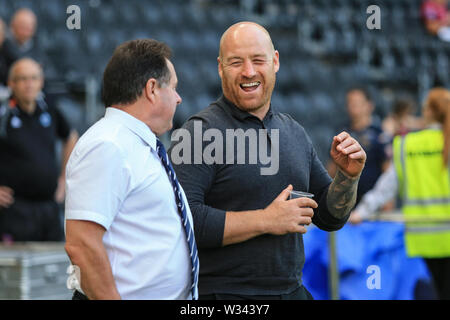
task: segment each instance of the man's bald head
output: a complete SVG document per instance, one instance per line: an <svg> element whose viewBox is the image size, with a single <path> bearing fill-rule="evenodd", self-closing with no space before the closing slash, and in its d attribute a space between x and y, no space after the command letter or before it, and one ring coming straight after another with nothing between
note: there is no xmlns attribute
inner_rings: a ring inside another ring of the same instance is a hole
<svg viewBox="0 0 450 320"><path fill-rule="evenodd" d="M279 53L275 50L269 34L266 29L256 23L250 22L241 22L233 25L225 31L221 39L218 61L218 70L222 83L223 95L235 105L242 110L246 111L262 119L267 112L270 106L270 102L276 79L276 74L279 69Z"/></svg>
<svg viewBox="0 0 450 320"><path fill-rule="evenodd" d="M36 100L43 87L44 80L43 79L43 74L41 66L35 61L29 58L24 58L15 62L11 67L9 72L8 85L10 88L14 97L17 101L21 109L29 113L34 112Z"/></svg>
<svg viewBox="0 0 450 320"><path fill-rule="evenodd" d="M36 29L37 21L36 15L31 10L26 8L23 8L16 11L11 21L11 30L13 34L17 41L21 44L25 43L33 37Z"/></svg>
<svg viewBox="0 0 450 320"><path fill-rule="evenodd" d="M23 58L14 62L9 69L8 78L9 81L14 81L18 74L19 72L20 74L22 70L31 70L32 72L40 77L43 77L43 72L42 68L39 63L34 60L30 58Z"/></svg>
<svg viewBox="0 0 450 320"><path fill-rule="evenodd" d="M219 55L219 59L222 60L225 52L226 52L231 42L233 43L245 41L250 37L256 36L266 43L270 48L273 53L275 50L271 38L268 32L265 28L258 24L253 22L245 21L234 24L225 31L220 40Z"/></svg>

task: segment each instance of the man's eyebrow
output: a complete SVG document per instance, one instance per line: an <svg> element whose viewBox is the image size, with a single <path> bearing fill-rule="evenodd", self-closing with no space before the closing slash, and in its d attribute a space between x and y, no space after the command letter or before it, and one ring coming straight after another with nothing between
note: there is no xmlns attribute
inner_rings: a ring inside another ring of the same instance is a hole
<svg viewBox="0 0 450 320"><path fill-rule="evenodd" d="M267 58L267 54L256 54L251 57L253 58L265 58L266 59Z"/></svg>
<svg viewBox="0 0 450 320"><path fill-rule="evenodd" d="M243 58L238 56L231 56L233 57L228 57L226 60L227 62L233 60L243 60Z"/></svg>
<svg viewBox="0 0 450 320"><path fill-rule="evenodd" d="M267 54L263 54L261 53L259 54L255 54L251 56L252 59L257 58L262 58L267 59ZM226 59L227 63L228 62L232 60L243 60L245 59L239 56L232 56L227 58Z"/></svg>

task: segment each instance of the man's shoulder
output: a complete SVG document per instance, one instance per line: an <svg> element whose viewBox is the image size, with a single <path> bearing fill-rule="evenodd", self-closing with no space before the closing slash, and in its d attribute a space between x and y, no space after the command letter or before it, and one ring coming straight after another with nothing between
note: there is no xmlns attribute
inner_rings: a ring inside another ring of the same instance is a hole
<svg viewBox="0 0 450 320"><path fill-rule="evenodd" d="M184 128L188 129L192 128L193 124L197 121L201 122L203 126L213 128L219 128L223 125L227 123L229 117L225 110L221 107L218 101L213 101L210 105L191 116L188 119L183 126Z"/></svg>
<svg viewBox="0 0 450 320"><path fill-rule="evenodd" d="M112 137L102 134L100 136L94 137L96 127L91 127L77 142L70 156L66 169L68 175L72 175L79 170L86 170L94 164L100 164L102 171L112 167L117 168L127 168L128 166L130 154L127 151L124 146Z"/></svg>
<svg viewBox="0 0 450 320"><path fill-rule="evenodd" d="M307 131L304 126L289 114L288 113L278 112L275 111L273 115L276 122L274 124L274 128L278 128L280 131L289 136L289 140L305 147L310 148L308 149L314 148L312 141Z"/></svg>
<svg viewBox="0 0 450 320"><path fill-rule="evenodd" d="M125 141L129 130L124 130L121 125L108 123L107 119L103 118L92 125L80 138L75 148L79 152L89 152L91 149L100 147L105 148L116 149L122 151L124 145L126 145Z"/></svg>
<svg viewBox="0 0 450 320"><path fill-rule="evenodd" d="M41 107L40 108L42 112L43 112L47 111L50 115L58 119L61 117L65 118L65 115L52 99L48 99L46 98L38 101L38 103Z"/></svg>
<svg viewBox="0 0 450 320"><path fill-rule="evenodd" d="M380 124L376 123L374 123L367 128L367 130L372 136L375 141L381 144L385 144L390 142L390 135L383 131L383 130Z"/></svg>
<svg viewBox="0 0 450 320"><path fill-rule="evenodd" d="M274 116L282 125L287 127L292 130L294 130L303 134L307 134L305 129L297 120L293 118L290 114L281 112L274 112Z"/></svg>
<svg viewBox="0 0 450 320"><path fill-rule="evenodd" d="M380 121L375 121L371 123L367 129L370 130L375 131L373 132L381 133L383 132L382 127L382 125Z"/></svg>
<svg viewBox="0 0 450 320"><path fill-rule="evenodd" d="M292 117L289 113L281 112L280 112L275 109L274 111L273 109L273 115L278 118L282 121L288 122L289 123L296 124L301 126L299 122Z"/></svg>
<svg viewBox="0 0 450 320"><path fill-rule="evenodd" d="M3 44L2 49L3 47L3 52L8 56L6 57L13 59L17 59L18 57L18 47L16 42L9 36L7 36L4 41Z"/></svg>

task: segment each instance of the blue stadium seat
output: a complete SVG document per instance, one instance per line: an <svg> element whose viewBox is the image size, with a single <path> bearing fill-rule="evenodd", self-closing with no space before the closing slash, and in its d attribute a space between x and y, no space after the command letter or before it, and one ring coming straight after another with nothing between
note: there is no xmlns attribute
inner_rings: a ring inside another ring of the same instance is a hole
<svg viewBox="0 0 450 320"><path fill-rule="evenodd" d="M198 67L194 64L192 60L183 59L183 56L179 57L175 54L174 59L174 65L176 69L179 83L179 89L180 93L185 92L191 94L197 92L200 78Z"/></svg>
<svg viewBox="0 0 450 320"><path fill-rule="evenodd" d="M160 24L163 17L160 10L158 6L151 7L143 6L144 7L140 10L140 14L142 18L141 22L150 28L157 28Z"/></svg>
<svg viewBox="0 0 450 320"><path fill-rule="evenodd" d="M160 20L162 27L172 31L178 29L184 25L183 16L182 17L182 12L179 8L180 6L174 3L167 2L162 8L161 13L163 19Z"/></svg>
<svg viewBox="0 0 450 320"><path fill-rule="evenodd" d="M280 91L275 90L272 96L271 101L271 106L277 110L279 112L283 112L285 105L285 96L279 92Z"/></svg>
<svg viewBox="0 0 450 320"><path fill-rule="evenodd" d="M202 40L198 43L199 51L204 51L208 54L212 55L216 57L218 56L220 39L221 35L213 30L208 30L208 29L203 32L203 35L199 36Z"/></svg>
<svg viewBox="0 0 450 320"><path fill-rule="evenodd" d="M14 11L21 8L28 8L34 11L35 12L37 12L39 8L39 2L30 0L15 0L13 3L13 9Z"/></svg>
<svg viewBox="0 0 450 320"><path fill-rule="evenodd" d="M199 34L194 31L190 29L185 29L180 32L180 36L179 41L176 42L175 47L178 52L179 49L179 52L185 54L189 54L189 55L193 54L197 51L200 51L197 49L201 48L198 43L198 40Z"/></svg>
<svg viewBox="0 0 450 320"><path fill-rule="evenodd" d="M0 7L0 18L5 22L3 23L8 24L11 17L14 11L12 3L9 1L3 1L1 6Z"/></svg>
<svg viewBox="0 0 450 320"><path fill-rule="evenodd" d="M312 108L312 104L308 97L301 93L297 92L291 94L285 98L285 105L281 111L289 114L297 121L304 126L311 121L314 111Z"/></svg>
<svg viewBox="0 0 450 320"><path fill-rule="evenodd" d="M195 99L192 99L192 97L183 95L180 95L182 99L182 103L178 106L177 107L174 117L173 124L173 128L175 129L181 127L188 118L195 114Z"/></svg>
<svg viewBox="0 0 450 320"><path fill-rule="evenodd" d="M209 106L211 102L215 101L218 97L213 96L209 94L201 93L202 94L198 94L195 98L195 101L193 106L191 110L192 114L194 114L204 109Z"/></svg>
<svg viewBox="0 0 450 320"><path fill-rule="evenodd" d="M450 47L427 35L419 18L420 0L281 0L276 2L265 0L259 1L255 10L262 13L261 19L266 25L280 54L281 69L278 74L273 104L289 113L301 123L319 128L313 134L319 142L328 139L329 132L320 133L321 127L333 127L344 120L345 112L343 94L346 85L356 82L369 83L375 81L380 86L407 85L416 90L412 84L421 78L421 88L436 79L444 83L448 83ZM52 63L47 70L53 75L62 75L70 80L81 79L89 74L101 75L102 69L117 45L129 39L149 37L166 42L174 51L173 59L179 80L179 91L184 101L176 116L179 122L208 105L220 91L220 81L217 71L216 57L218 53L219 39L223 31L234 22L259 18L244 15L239 0L217 1L199 1L101 0L81 1L75 2L82 9L82 31L68 32L65 27L66 7L74 1L68 0L47 0L43 1L19 0L15 1L3 1L0 7L0 14L8 22L12 11L23 5L32 6L39 18L38 39L49 55ZM382 11L382 32L371 31L366 28L366 7L371 4L381 5ZM265 8L274 9L270 18Z"/></svg>

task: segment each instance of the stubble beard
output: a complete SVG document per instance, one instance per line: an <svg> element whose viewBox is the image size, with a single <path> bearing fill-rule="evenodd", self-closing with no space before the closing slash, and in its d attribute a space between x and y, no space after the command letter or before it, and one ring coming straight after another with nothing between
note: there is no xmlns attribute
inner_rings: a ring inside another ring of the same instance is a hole
<svg viewBox="0 0 450 320"><path fill-rule="evenodd" d="M240 98L238 94L234 94L232 87L234 85L229 85L228 82L222 81L222 89L224 96L234 104L238 108L249 113L254 113L258 111L263 108L267 107L268 108L275 85L275 81L276 77L274 76L273 82L269 84L267 88L263 88L264 92L263 94L262 101L256 105L241 103L239 102L245 100Z"/></svg>

